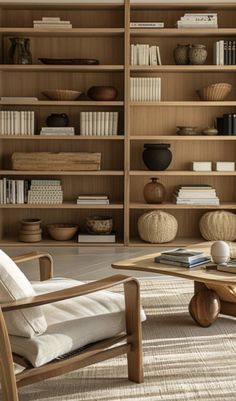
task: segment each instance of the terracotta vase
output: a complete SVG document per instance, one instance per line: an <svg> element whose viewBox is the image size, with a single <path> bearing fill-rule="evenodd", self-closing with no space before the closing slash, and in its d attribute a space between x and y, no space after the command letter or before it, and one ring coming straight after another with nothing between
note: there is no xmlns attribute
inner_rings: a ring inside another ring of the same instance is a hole
<svg viewBox="0 0 236 401"><path fill-rule="evenodd" d="M162 204L165 198L165 188L163 184L157 181L160 180L156 177L152 177L150 182L145 185L143 193L145 201L149 204Z"/></svg>

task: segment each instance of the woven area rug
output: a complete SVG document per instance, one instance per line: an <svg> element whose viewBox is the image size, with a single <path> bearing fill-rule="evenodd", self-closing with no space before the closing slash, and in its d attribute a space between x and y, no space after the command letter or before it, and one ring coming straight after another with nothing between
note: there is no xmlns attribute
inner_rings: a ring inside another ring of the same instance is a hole
<svg viewBox="0 0 236 401"><path fill-rule="evenodd" d="M205 401L212 400L217 401L236 400L236 319L221 317L209 328L200 328L193 322L188 313L188 303L192 295L193 287L190 281L172 278L164 279L158 279L141 280L142 303L147 315L147 320L143 325L145 382L139 385L129 382L126 377L126 357L121 357L106 361L60 377L51 379L38 384L20 389L20 401L122 401L191 401L200 400Z"/></svg>

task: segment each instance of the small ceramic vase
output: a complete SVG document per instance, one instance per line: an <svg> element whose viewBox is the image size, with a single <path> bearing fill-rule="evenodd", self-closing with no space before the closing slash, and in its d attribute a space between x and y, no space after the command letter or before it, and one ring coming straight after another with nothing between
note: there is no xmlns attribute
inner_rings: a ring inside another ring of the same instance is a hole
<svg viewBox="0 0 236 401"><path fill-rule="evenodd" d="M228 261L230 257L230 248L228 244L224 241L217 241L213 243L211 247L211 256L214 263L218 264L223 263Z"/></svg>
<svg viewBox="0 0 236 401"><path fill-rule="evenodd" d="M172 158L172 154L169 148L170 148L170 144L164 143L146 143L148 144L144 144L143 159L144 163L149 170L158 171L162 171L166 169L170 165Z"/></svg>
<svg viewBox="0 0 236 401"><path fill-rule="evenodd" d="M212 127L208 127L206 128L202 131L203 136L204 135L216 135L218 134L218 130L216 128Z"/></svg>
<svg viewBox="0 0 236 401"><path fill-rule="evenodd" d="M145 185L143 193L145 201L149 204L159 204L163 203L165 196L165 188L163 184L157 181L160 180L156 177L152 177L150 182Z"/></svg>
<svg viewBox="0 0 236 401"><path fill-rule="evenodd" d="M197 45L193 45L189 48L188 55L190 64L195 65L200 65L204 64L207 58L207 53L206 46L202 44L195 44Z"/></svg>
<svg viewBox="0 0 236 401"><path fill-rule="evenodd" d="M189 56L188 56L190 45L177 44L176 48L174 50L174 59L176 64L179 65L185 65L189 64Z"/></svg>
<svg viewBox="0 0 236 401"><path fill-rule="evenodd" d="M53 113L47 117L46 122L47 126L50 127L67 127L69 123L69 119L67 115L68 114L63 113L59 114L60 113Z"/></svg>

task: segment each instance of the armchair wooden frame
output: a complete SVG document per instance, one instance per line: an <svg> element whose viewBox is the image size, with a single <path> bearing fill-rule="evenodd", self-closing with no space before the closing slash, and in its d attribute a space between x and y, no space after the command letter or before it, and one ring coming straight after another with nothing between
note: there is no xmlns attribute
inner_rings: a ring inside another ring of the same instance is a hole
<svg viewBox="0 0 236 401"><path fill-rule="evenodd" d="M18 401L18 388L27 385L74 370L123 354L127 354L128 370L128 379L137 383L143 382L142 341L142 337L140 311L140 297L139 284L137 280L128 276L119 274L114 276L109 277L93 282L58 291L6 303L0 305L0 367L3 401ZM3 312L34 307L88 294L109 288L119 284L124 284L124 289L126 312L126 333L104 340L90 346L77 354L61 360L55 360L41 367L35 368L23 358L12 354L11 346L4 318ZM53 274L53 261L51 255L36 252L18 256L12 259L17 263L38 259L40 266L40 279L45 280L51 278ZM13 361L21 364L26 368L23 372L15 375L14 370Z"/></svg>

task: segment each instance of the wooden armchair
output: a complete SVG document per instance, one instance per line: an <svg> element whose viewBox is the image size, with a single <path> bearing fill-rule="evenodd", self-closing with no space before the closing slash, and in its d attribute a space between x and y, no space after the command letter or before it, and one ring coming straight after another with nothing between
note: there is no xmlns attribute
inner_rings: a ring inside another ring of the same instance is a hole
<svg viewBox="0 0 236 401"><path fill-rule="evenodd" d="M129 380L139 383L143 381L142 350L142 344L139 285L137 280L131 277L124 275L114 275L97 281L68 288L57 291L5 303L1 303L0 308L0 368L3 398L4 401L18 401L18 393L17 388L23 386L74 370L123 354L127 354L128 370L128 376ZM12 353L11 339L9 336L7 327L4 316L5 312L13 311L35 307L86 295L110 288L118 284L124 284L125 308L126 332L120 333L112 338L108 338L87 346L80 352L54 360L42 366L34 367L24 358L18 355ZM37 252L11 258L17 263L38 259L40 268L40 280L47 280L52 278L53 274L53 264L52 257L48 254L42 254ZM20 364L25 367L24 371L15 375L13 361Z"/></svg>

